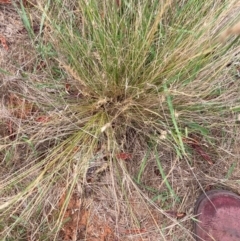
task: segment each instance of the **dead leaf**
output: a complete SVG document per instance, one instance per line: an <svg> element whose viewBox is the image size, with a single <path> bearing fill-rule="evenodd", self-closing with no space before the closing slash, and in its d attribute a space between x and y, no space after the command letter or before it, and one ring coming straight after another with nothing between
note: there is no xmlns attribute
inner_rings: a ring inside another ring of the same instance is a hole
<svg viewBox="0 0 240 241"><path fill-rule="evenodd" d="M10 4L11 2L11 0L0 0L0 4Z"/></svg>
<svg viewBox="0 0 240 241"><path fill-rule="evenodd" d="M76 194L73 194L70 199L65 213L64 216L64 221L65 223L61 231L61 235L64 239L66 241L70 241L77 240L78 235L80 235L82 239L84 236L84 232L86 228L88 219L89 213L86 209L81 209L82 201ZM59 208L62 208L67 198L66 192L65 195L64 193L59 201Z"/></svg>
<svg viewBox="0 0 240 241"><path fill-rule="evenodd" d="M9 110L10 110L12 115L18 118L25 119L26 119L30 116L33 115L36 110L33 103L31 103L24 98L22 98L18 96L15 94L11 94L9 98L9 102L8 104Z"/></svg>
<svg viewBox="0 0 240 241"><path fill-rule="evenodd" d="M182 212L172 211L174 210L167 210L169 211L165 211L168 215L174 218L179 219L180 219L186 216L186 213Z"/></svg>
<svg viewBox="0 0 240 241"><path fill-rule="evenodd" d="M185 138L183 139L184 143L185 143L192 147L193 150L201 156L204 160L208 162L209 165L213 165L213 160L212 162L210 155L205 151L205 147L204 149L203 146L200 141L199 141L195 138Z"/></svg>
<svg viewBox="0 0 240 241"><path fill-rule="evenodd" d="M5 37L1 35L0 36L0 42L2 46L3 46L5 50L8 50L9 48ZM0 0L1 1L3 0ZM0 3L1 3L1 2L0 1Z"/></svg>
<svg viewBox="0 0 240 241"><path fill-rule="evenodd" d="M52 119L48 116L40 116L36 118L36 121L38 122L45 123L50 121L48 120Z"/></svg>
<svg viewBox="0 0 240 241"><path fill-rule="evenodd" d="M117 7L121 7L121 0L116 0Z"/></svg>
<svg viewBox="0 0 240 241"><path fill-rule="evenodd" d="M129 153L125 153L124 152L116 154L116 157L119 159L125 160L133 158L131 157L133 156Z"/></svg>

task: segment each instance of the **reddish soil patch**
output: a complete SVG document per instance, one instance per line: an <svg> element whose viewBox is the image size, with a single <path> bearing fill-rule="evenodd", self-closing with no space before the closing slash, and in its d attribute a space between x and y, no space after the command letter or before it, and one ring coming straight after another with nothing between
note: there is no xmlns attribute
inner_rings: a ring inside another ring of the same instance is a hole
<svg viewBox="0 0 240 241"><path fill-rule="evenodd" d="M83 208L81 200L77 194L73 194L68 204L67 210L64 215L64 225L60 233L61 239L65 241L81 240L96 241L115 241L115 240L112 228L106 223L102 222L100 218L95 215L91 217L90 212L87 208ZM66 195L63 195L59 203L59 207L62 207L66 198Z"/></svg>

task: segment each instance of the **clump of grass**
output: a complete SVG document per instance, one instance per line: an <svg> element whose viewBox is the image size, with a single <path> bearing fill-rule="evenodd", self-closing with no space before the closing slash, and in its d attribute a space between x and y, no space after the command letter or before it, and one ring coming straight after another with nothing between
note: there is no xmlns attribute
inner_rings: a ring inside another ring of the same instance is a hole
<svg viewBox="0 0 240 241"><path fill-rule="evenodd" d="M216 40L218 36L214 31L212 11L209 17L209 5L192 3L179 3L176 8L175 3L169 1L163 2L152 1L146 4L141 2L137 4L133 1L118 6L115 2L105 3L92 1L88 2L76 3L75 10L69 11L68 6L61 8L61 15L60 19L54 14L60 6L56 6L52 10L53 15L49 16L51 24L55 29L52 39L59 52L59 60L63 68L77 81L79 91L82 95L80 101L69 107L81 121L90 112L88 121L95 124L86 126L86 131L98 137L105 128L115 136L121 136L128 126L152 139L157 139L162 145L172 146L181 153L185 152L182 140L186 128L190 129L191 123L208 126L207 122L211 121L226 109L226 94L218 83L216 76L224 66L219 57L225 50ZM186 18L186 11L196 15L191 19ZM208 75L202 76L211 67L212 77ZM216 9L215 18L221 10Z"/></svg>
<svg viewBox="0 0 240 241"><path fill-rule="evenodd" d="M121 184L126 199L128 185L140 192L138 185L145 168L147 159L138 165L137 178L133 177L123 164L119 164L119 153L131 152L133 157L139 152L144 153L154 149L156 156L159 151L175 153L179 160L191 156L186 140L197 136L202 142L210 144L217 153L217 142L213 134L225 127L230 109L238 102L238 94L230 78L224 79L225 67L228 60L227 51L234 51L234 45L221 45L218 40L221 28L215 27L220 24L226 10L232 7L219 1L212 3L208 1L161 1L157 0L145 1L121 1L121 5L114 1L85 0L66 2L62 0L37 6L42 11L41 28L45 25L44 40L38 45L45 62L56 65L60 75L59 79L54 79L52 69L47 65L46 72L49 71L47 84L56 89L54 94L43 93L38 85L31 83L39 98L38 107L50 116L48 121L27 129L35 123L28 121L15 141L16 145L24 144L34 149L33 154L25 161L22 169L16 171L1 181L0 194L5 197L0 206L2 217L9 217L6 226L1 225L2 235L6 240L10 240L18 230L34 230L28 225L30 222L35 231L32 235L42 240L57 240L69 199L77 185L83 198L83 185L86 181L88 168L105 156L108 167L117 178L112 177L113 185ZM156 164L167 188L167 196L172 200L179 200L165 174L160 159L156 157ZM58 206L58 201L64 192L68 192L68 198L57 215L53 212ZM66 86L65 79L70 80L71 86L75 90L75 94L71 94ZM44 44L51 47L51 56L44 52ZM53 198L51 194L53 189L62 190ZM28 134L27 143L22 138L22 133ZM138 148L131 143L138 139ZM128 182L124 184L119 181L124 177ZM6 149L9 145L3 145L0 149ZM21 231L23 236L30 231ZM44 144L48 149L39 148Z"/></svg>

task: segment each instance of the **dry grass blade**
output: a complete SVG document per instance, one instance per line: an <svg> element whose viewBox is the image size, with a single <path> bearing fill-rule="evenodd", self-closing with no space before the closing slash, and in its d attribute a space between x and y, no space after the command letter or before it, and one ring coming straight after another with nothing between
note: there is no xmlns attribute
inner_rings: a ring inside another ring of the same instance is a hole
<svg viewBox="0 0 240 241"><path fill-rule="evenodd" d="M240 35L240 22L239 22L233 26L232 27L227 29L223 34L222 32L221 39L222 42L226 40L226 38L232 35Z"/></svg>

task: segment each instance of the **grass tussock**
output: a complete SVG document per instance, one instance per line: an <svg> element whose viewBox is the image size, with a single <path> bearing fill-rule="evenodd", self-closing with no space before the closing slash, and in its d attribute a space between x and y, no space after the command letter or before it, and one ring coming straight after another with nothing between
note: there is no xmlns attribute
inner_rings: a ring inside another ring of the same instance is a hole
<svg viewBox="0 0 240 241"><path fill-rule="evenodd" d="M39 36L35 32L29 14L22 4L19 11L32 42L36 47L36 61L31 72L25 71L22 82L16 88L16 93L9 98L11 111L3 117L10 120L13 126L10 134L1 138L0 149L3 160L1 166L9 173L1 178L0 187L1 198L0 205L1 216L7 221L0 223L1 236L3 240L25 240L29 236L33 240L60 240L59 233L64 223L65 214L72 193L78 192L84 205L88 207L86 189L93 169L95 177L100 173L106 173L104 191L97 185L99 181L93 178L92 192L111 199L110 205L116 211L114 225L120 224L119 217L122 211L126 217L125 222L128 227L135 228L139 226L143 218L134 204L139 203L151 218L154 228L147 231L164 241L168 236L175 237L175 228L179 228L186 239L190 240L191 232L184 226L184 222L190 219L191 215L179 222L165 211L186 201L186 194L179 194L169 176L176 167L184 162L194 178L191 168L194 151L211 164L222 149L219 140L223 133L223 128L234 126L234 120L230 118L233 111L238 111L239 101L238 91L240 86L234 79L234 74L225 67L237 48L238 38L223 45L219 41L219 36L225 28L225 17L238 1L225 2L221 1L161 1L157 0L143 1L112 1L84 0L62 1L39 1L36 6L39 24ZM156 223L156 215L162 215L167 220L162 223ZM213 157L206 157L204 146L210 149ZM149 175L153 167L157 177L153 180ZM59 208L59 201L64 194L66 199ZM119 240L125 236L117 231ZM159 182L158 187L154 186L154 182ZM21 100L27 98L27 104Z"/></svg>

